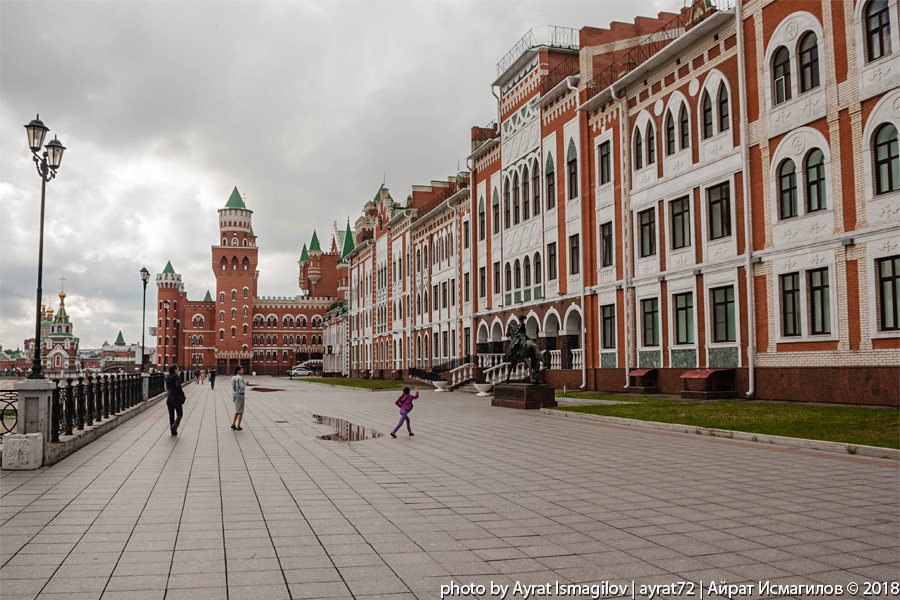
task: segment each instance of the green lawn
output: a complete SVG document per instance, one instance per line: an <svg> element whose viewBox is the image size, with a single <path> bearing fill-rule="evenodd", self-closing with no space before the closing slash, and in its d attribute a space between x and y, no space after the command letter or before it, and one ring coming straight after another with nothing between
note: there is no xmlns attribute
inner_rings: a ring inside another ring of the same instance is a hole
<svg viewBox="0 0 900 600"><path fill-rule="evenodd" d="M337 386L354 387L374 390L383 389L400 389L408 384L402 381L386 381L375 379L345 378L296 378L298 380Z"/></svg>
<svg viewBox="0 0 900 600"><path fill-rule="evenodd" d="M564 397L628 401L635 403L626 405L597 405L559 408L567 411L754 433L891 448L900 448L900 415L896 409L802 405L730 401L687 402L646 397L591 393L567 393Z"/></svg>

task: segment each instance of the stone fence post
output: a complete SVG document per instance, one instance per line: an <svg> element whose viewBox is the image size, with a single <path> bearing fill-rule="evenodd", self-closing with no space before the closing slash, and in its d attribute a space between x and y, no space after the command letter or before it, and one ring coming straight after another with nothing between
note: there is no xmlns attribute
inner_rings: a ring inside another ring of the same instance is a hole
<svg viewBox="0 0 900 600"><path fill-rule="evenodd" d="M51 397L54 386L53 382L46 380L25 380L14 385L14 389L18 392L17 407L18 413L17 434L5 436L3 469L33 469L41 467L49 453L51 434ZM24 451L23 445L27 439L34 440L35 436L27 434L41 434L40 443ZM7 445L11 451L15 448L15 452L7 452ZM10 445L5 442L15 442Z"/></svg>
<svg viewBox="0 0 900 600"><path fill-rule="evenodd" d="M149 387L150 373L141 373L141 397L143 401L148 401L150 397L149 392Z"/></svg>

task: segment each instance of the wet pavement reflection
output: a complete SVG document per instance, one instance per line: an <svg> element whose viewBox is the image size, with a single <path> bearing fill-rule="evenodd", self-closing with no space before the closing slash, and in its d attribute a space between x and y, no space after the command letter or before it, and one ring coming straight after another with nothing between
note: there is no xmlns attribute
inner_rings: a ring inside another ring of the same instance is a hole
<svg viewBox="0 0 900 600"><path fill-rule="evenodd" d="M358 425L352 423L343 419L319 415L313 415L313 417L318 423L332 426L336 432L320 436L318 439L338 441L360 441L373 438L382 437L382 434L378 433L371 429Z"/></svg>

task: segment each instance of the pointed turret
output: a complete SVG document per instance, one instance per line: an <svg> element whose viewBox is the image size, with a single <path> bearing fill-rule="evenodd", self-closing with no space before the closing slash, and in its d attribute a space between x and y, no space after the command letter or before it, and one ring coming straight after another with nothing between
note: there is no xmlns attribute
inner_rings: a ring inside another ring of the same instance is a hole
<svg viewBox="0 0 900 600"><path fill-rule="evenodd" d="M321 250L317 234L314 230L311 242L309 248L310 252L321 252Z"/></svg>
<svg viewBox="0 0 900 600"><path fill-rule="evenodd" d="M125 345L125 341L121 330L119 330L117 338L115 342L115 345Z"/></svg>
<svg viewBox="0 0 900 600"><path fill-rule="evenodd" d="M344 262L345 258L350 252L354 250L355 246L353 238L353 233L351 230L349 221L348 219L346 230L344 234L344 240L343 247L341 250L340 261Z"/></svg>
<svg viewBox="0 0 900 600"><path fill-rule="evenodd" d="M247 208L238 190L235 185L232 193L229 198L224 208L245 209Z"/></svg>
<svg viewBox="0 0 900 600"><path fill-rule="evenodd" d="M306 244L304 243L301 254L300 261L301 263L310 261L309 260L309 255L308 253Z"/></svg>
<svg viewBox="0 0 900 600"><path fill-rule="evenodd" d="M175 272L172 266L170 261L167 261L167 264L163 272L165 274L175 274Z"/></svg>
<svg viewBox="0 0 900 600"><path fill-rule="evenodd" d="M211 296L211 294L209 290L207 290L206 295L204 299L204 302L212 302L213 300Z"/></svg>

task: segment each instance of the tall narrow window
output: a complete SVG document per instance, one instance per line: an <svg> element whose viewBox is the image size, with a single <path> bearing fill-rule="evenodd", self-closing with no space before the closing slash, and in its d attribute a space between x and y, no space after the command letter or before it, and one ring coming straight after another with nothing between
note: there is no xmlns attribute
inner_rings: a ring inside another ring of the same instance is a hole
<svg viewBox="0 0 900 600"><path fill-rule="evenodd" d="M779 168L779 215L782 220L797 216L797 194L796 175L794 161L787 159L782 162Z"/></svg>
<svg viewBox="0 0 900 600"><path fill-rule="evenodd" d="M704 91L702 99L702 112L703 138L706 139L713 136L713 115L712 102L708 93L709 92Z"/></svg>
<svg viewBox="0 0 900 600"><path fill-rule="evenodd" d="M879 127L874 137L875 141L874 147L875 163L876 195L900 190L900 158L898 158L898 133L896 128L893 124L887 123Z"/></svg>
<svg viewBox="0 0 900 600"><path fill-rule="evenodd" d="M870 62L892 53L890 35L890 17L888 0L871 0L865 8L865 23L867 58Z"/></svg>
<svg viewBox="0 0 900 600"><path fill-rule="evenodd" d="M487 292L486 277L486 267L479 267L479 297L485 297Z"/></svg>
<svg viewBox="0 0 900 600"><path fill-rule="evenodd" d="M463 221L463 247L467 250L470 246L470 229L468 221ZM396 280L396 274L395 277Z"/></svg>
<svg viewBox="0 0 900 600"><path fill-rule="evenodd" d="M676 136L674 120L670 111L666 114L665 125L666 147L666 155L669 156L675 153L676 149Z"/></svg>
<svg viewBox="0 0 900 600"><path fill-rule="evenodd" d="M641 133L639 129L636 129L634 139L634 158L635 170L640 170L643 166L643 142Z"/></svg>
<svg viewBox="0 0 900 600"><path fill-rule="evenodd" d="M647 165L653 164L655 161L655 131L652 123L648 124L646 136L647 138Z"/></svg>
<svg viewBox="0 0 900 600"><path fill-rule="evenodd" d="M494 201L492 205L492 214L493 230L493 234L497 235L500 231L500 206L495 194Z"/></svg>
<svg viewBox="0 0 900 600"><path fill-rule="evenodd" d="M806 206L807 212L812 212L826 209L827 205L825 187L825 179L824 156L822 150L815 148L807 155L806 162L806 180L807 190Z"/></svg>
<svg viewBox="0 0 900 600"><path fill-rule="evenodd" d="M601 241L601 267L607 267L612 266L614 261L613 250L613 233L612 222L608 222L600 225Z"/></svg>
<svg viewBox="0 0 900 600"><path fill-rule="evenodd" d="M507 291L512 290L513 286L512 277L512 271L510 263L507 263L505 267L505 281L506 285L505 290Z"/></svg>
<svg viewBox="0 0 900 600"><path fill-rule="evenodd" d="M730 123L728 93L724 83L721 83L719 88L718 97L719 123L719 132L725 131L729 129Z"/></svg>
<svg viewBox="0 0 900 600"><path fill-rule="evenodd" d="M601 144L599 149L600 173L600 185L608 184L611 180L611 157L610 142L606 141Z"/></svg>
<svg viewBox="0 0 900 600"><path fill-rule="evenodd" d="M513 175L513 225L519 224L521 215L520 208L520 189L518 172Z"/></svg>
<svg viewBox="0 0 900 600"><path fill-rule="evenodd" d="M510 214L511 216L511 182L507 179L505 183L504 202L504 228L509 228L511 223Z"/></svg>
<svg viewBox="0 0 900 600"><path fill-rule="evenodd" d="M690 292L674 295L675 313L675 332L676 344L694 344L694 335L693 294Z"/></svg>
<svg viewBox="0 0 900 600"><path fill-rule="evenodd" d="M800 71L801 93L811 90L819 86L819 65L817 39L815 33L809 32L802 39L800 45Z"/></svg>
<svg viewBox="0 0 900 600"><path fill-rule="evenodd" d="M577 234L569 237L570 247L570 267L569 271L571 275L577 275L580 271L580 246L579 235Z"/></svg>
<svg viewBox="0 0 900 600"><path fill-rule="evenodd" d="M686 104L682 104L679 116L680 140L680 149L688 148L690 144L690 128L688 112Z"/></svg>
<svg viewBox="0 0 900 600"><path fill-rule="evenodd" d="M708 189L709 219L709 234L711 240L731 236L730 198L730 189L728 183L724 183Z"/></svg>
<svg viewBox="0 0 900 600"><path fill-rule="evenodd" d="M616 347L615 311L615 304L601 306L602 320L602 348L607 349L611 349Z"/></svg>
<svg viewBox="0 0 900 600"><path fill-rule="evenodd" d="M642 338L643 346L659 346L658 310L658 298L646 299L641 301L642 315Z"/></svg>
<svg viewBox="0 0 900 600"><path fill-rule="evenodd" d="M541 256L540 252L536 252L534 256L534 280L536 285L542 283L542 265Z"/></svg>
<svg viewBox="0 0 900 600"><path fill-rule="evenodd" d="M501 275L500 262L493 262L493 285L495 294L499 294L501 290L500 288L501 282Z"/></svg>
<svg viewBox="0 0 900 600"><path fill-rule="evenodd" d="M735 312L734 291L734 286L726 286L728 287L715 288L711 290L713 309L713 342L736 342Z"/></svg>
<svg viewBox="0 0 900 600"><path fill-rule="evenodd" d="M809 320L810 334L817 335L830 333L831 318L830 313L829 282L827 267L808 271L809 299Z"/></svg>
<svg viewBox="0 0 900 600"><path fill-rule="evenodd" d="M552 281L557 278L557 247L555 242L547 245L548 265L548 280Z"/></svg>
<svg viewBox="0 0 900 600"><path fill-rule="evenodd" d="M568 176L569 200L579 197L578 188L577 165L577 155L573 155L567 162Z"/></svg>
<svg viewBox="0 0 900 600"><path fill-rule="evenodd" d="M540 181L539 164L536 160L532 165L532 190L533 194L532 205L532 214L537 215L541 212L540 195Z"/></svg>
<svg viewBox="0 0 900 600"><path fill-rule="evenodd" d="M523 220L526 220L530 218L530 193L529 184L530 186L529 171L527 165L523 169L522 181L523 203L522 201L523 213Z"/></svg>
<svg viewBox="0 0 900 600"><path fill-rule="evenodd" d="M548 158L548 167L545 176L546 180L547 200L547 209L553 209L556 205L555 178L555 172L552 161L552 158Z"/></svg>
<svg viewBox="0 0 900 600"><path fill-rule="evenodd" d="M780 47L775 53L773 60L773 84L774 104L777 105L791 99L790 68L790 58L789 53L786 47Z"/></svg>
<svg viewBox="0 0 900 600"><path fill-rule="evenodd" d="M672 249L677 249L686 247L691 245L690 224L690 202L689 197L685 196L671 202L672 244Z"/></svg>
<svg viewBox="0 0 900 600"><path fill-rule="evenodd" d="M514 263L514 277L515 289L520 289L522 285L521 263L517 258Z"/></svg>
<svg viewBox="0 0 900 600"><path fill-rule="evenodd" d="M524 280L524 286L528 288L531 284L531 262L529 257L525 256L523 260Z"/></svg>
<svg viewBox="0 0 900 600"><path fill-rule="evenodd" d="M782 332L785 337L801 335L800 287L798 273L785 274L780 276L781 284L782 310Z"/></svg>
<svg viewBox="0 0 900 600"><path fill-rule="evenodd" d="M655 221L655 212L653 208L639 213L640 236L640 256L643 257L651 256L656 254L655 244L656 240Z"/></svg>
<svg viewBox="0 0 900 600"><path fill-rule="evenodd" d="M900 305L900 256L893 256L877 260L878 294L877 302L879 315L879 325L881 331L895 331L900 329L899 309Z"/></svg>
<svg viewBox="0 0 900 600"><path fill-rule="evenodd" d="M486 236L486 217L483 198L481 198L479 206L478 220L479 234L479 240L481 241L485 240Z"/></svg>

